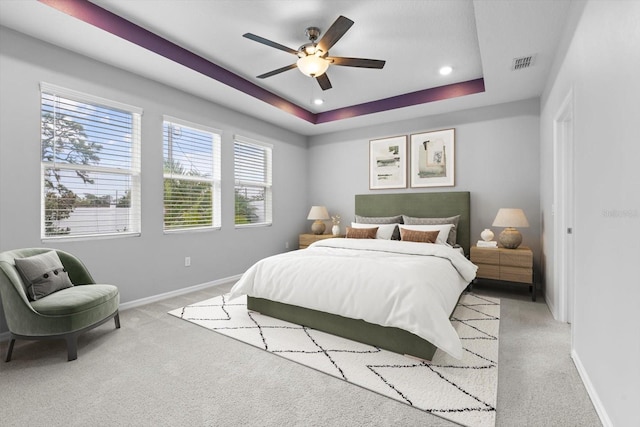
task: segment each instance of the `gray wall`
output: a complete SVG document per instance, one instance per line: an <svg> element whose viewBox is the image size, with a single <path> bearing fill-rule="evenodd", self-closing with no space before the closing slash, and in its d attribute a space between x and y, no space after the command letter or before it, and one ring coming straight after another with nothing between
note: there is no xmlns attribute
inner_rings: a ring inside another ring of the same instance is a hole
<svg viewBox="0 0 640 427"><path fill-rule="evenodd" d="M1 27L0 39L0 251L21 247L55 247L80 255L97 281L119 285L122 302L128 302L240 274L258 259L285 250L285 241L292 248L297 247L297 236L307 225L307 143L304 137L149 80L55 47ZM142 236L138 237L66 242L42 242L40 238L40 98L39 85L42 81L144 108L142 127ZM222 185L223 205L221 230L164 235L162 229L163 193L162 114L169 115L222 130ZM235 133L274 144L273 169L273 223L272 227L234 229L233 137ZM3 315L0 311L0 333L7 330ZM184 256L191 256L191 267L184 267Z"/></svg>
<svg viewBox="0 0 640 427"><path fill-rule="evenodd" d="M496 235L502 230L491 226L499 207L518 207L524 210L531 227L522 230L523 244L532 248L536 267L536 281L542 278L539 268L540 238L539 189L539 99L532 99L517 102L420 118L356 130L311 137L309 145L309 164L310 202L314 204L326 204L331 214L339 214L343 217L342 230L354 219L354 194L441 191L471 191L471 243L480 239L480 233L485 228L491 228ZM413 189L385 190L369 190L369 140L441 129L455 128L455 186Z"/></svg>
<svg viewBox="0 0 640 427"><path fill-rule="evenodd" d="M574 184L574 249L575 276L574 313L572 327L572 356L605 426L636 426L640 424L637 408L640 397L640 329L637 316L640 291L637 269L640 252L640 129L637 122L640 117L640 80L637 75L640 68L640 34L639 30L640 2L616 1L603 2L591 1L584 4L573 4L574 13L582 14L566 54L558 60L558 73L550 78L541 105L541 207L544 218L543 238L549 302L554 314L558 310L557 289L560 285L554 282L554 243L553 214L554 187L553 122L565 98L571 93L573 97Z"/></svg>

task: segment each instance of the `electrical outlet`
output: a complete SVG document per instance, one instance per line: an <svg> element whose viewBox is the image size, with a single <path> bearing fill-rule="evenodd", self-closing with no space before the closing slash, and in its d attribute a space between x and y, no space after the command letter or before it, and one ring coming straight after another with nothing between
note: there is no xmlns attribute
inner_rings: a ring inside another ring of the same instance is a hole
<svg viewBox="0 0 640 427"><path fill-rule="evenodd" d="M189 267L191 264L191 258L189 257L185 257L184 263L185 267Z"/></svg>
<svg viewBox="0 0 640 427"><path fill-rule="evenodd" d="M289 243L287 240L285 243L285 249L289 249Z"/></svg>

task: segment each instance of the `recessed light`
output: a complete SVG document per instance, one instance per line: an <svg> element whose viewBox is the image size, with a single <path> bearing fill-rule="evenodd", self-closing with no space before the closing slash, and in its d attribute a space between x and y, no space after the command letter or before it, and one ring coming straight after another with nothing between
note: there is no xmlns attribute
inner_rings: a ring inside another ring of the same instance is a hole
<svg viewBox="0 0 640 427"><path fill-rule="evenodd" d="M451 66L444 66L440 68L439 73L442 75L449 75L452 71L453 70Z"/></svg>
<svg viewBox="0 0 640 427"><path fill-rule="evenodd" d="M313 103L316 105L322 105L324 103L323 99L317 98L313 100Z"/></svg>

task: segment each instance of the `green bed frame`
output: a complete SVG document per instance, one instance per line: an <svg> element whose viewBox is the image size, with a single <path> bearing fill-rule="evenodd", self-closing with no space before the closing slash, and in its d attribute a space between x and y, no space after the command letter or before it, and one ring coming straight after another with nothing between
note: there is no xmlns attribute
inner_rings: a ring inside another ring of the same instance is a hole
<svg viewBox="0 0 640 427"><path fill-rule="evenodd" d="M430 361L437 349L434 345L412 333L398 328L381 326L358 319L354 319L319 311L250 296L246 299L248 309L272 317L291 322L398 353ZM460 215L457 241L467 254L469 253L470 239L470 192L433 192L427 193L371 194L355 195L355 214L363 216L393 216L401 214L418 217L447 217Z"/></svg>

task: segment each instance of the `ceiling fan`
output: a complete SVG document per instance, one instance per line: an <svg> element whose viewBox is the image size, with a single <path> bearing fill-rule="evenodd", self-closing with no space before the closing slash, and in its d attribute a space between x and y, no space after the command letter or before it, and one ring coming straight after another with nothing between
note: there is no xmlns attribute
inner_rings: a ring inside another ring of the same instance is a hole
<svg viewBox="0 0 640 427"><path fill-rule="evenodd" d="M339 16L318 42L316 42L322 31L316 27L307 28L305 34L310 41L295 50L251 33L245 33L243 37L292 54L299 58L295 63L260 75L256 78L264 79L297 67L303 74L315 78L323 90L331 89L332 85L326 73L329 65L382 69L385 64L384 60L367 59L361 58L333 57L329 56L329 50L350 28L355 22L343 16Z"/></svg>

